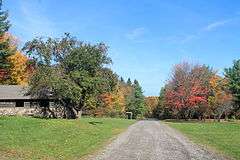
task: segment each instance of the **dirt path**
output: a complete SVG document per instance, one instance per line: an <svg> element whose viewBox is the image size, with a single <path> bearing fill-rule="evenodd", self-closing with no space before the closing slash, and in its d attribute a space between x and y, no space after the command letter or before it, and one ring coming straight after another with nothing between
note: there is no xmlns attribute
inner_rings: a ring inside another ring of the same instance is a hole
<svg viewBox="0 0 240 160"><path fill-rule="evenodd" d="M89 158L92 160L215 160L223 160L224 158L220 156L213 153L207 151L196 145L192 143L185 137L177 131L158 121L152 120L143 120L145 121L140 121L129 127L127 131L123 133L114 141L110 144L98 155L93 158Z"/></svg>

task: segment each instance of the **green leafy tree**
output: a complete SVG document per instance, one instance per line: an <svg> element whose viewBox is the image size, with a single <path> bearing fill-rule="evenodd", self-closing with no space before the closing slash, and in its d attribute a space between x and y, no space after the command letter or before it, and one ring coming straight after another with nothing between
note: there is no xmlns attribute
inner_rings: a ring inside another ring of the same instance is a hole
<svg viewBox="0 0 240 160"><path fill-rule="evenodd" d="M110 72L104 67L112 61L107 55L107 47L102 43L94 45L84 43L79 41L67 34L62 39L55 39L49 38L45 40L41 38L37 38L31 41L26 43L23 49L36 61L36 71L31 80L30 83L29 93L34 96L45 98L50 98L49 95L56 100L60 105L64 107L65 117L68 118L76 118L77 115L81 115L83 109L87 107L91 103L96 103L96 96L103 92L111 90L116 83L112 81L113 77L105 76Z"/></svg>
<svg viewBox="0 0 240 160"><path fill-rule="evenodd" d="M239 60L235 60L232 67L228 68L225 69L225 77L227 78L228 82L228 87L231 92L233 96L233 99L235 103L235 109L233 110L238 111L240 110L240 58Z"/></svg>
<svg viewBox="0 0 240 160"><path fill-rule="evenodd" d="M110 68L105 68L105 67L101 69L100 70L100 75L102 78L102 83L100 87L102 88L103 92L112 92L116 90L117 89L118 79L118 75L111 70Z"/></svg>
<svg viewBox="0 0 240 160"><path fill-rule="evenodd" d="M10 27L10 23L8 19L8 12L2 10L2 0L0 0L0 84L4 84L8 83L7 81L9 78L9 74L10 62L8 61L8 57L14 54L15 48L15 47L11 45L11 41L10 37L7 33Z"/></svg>

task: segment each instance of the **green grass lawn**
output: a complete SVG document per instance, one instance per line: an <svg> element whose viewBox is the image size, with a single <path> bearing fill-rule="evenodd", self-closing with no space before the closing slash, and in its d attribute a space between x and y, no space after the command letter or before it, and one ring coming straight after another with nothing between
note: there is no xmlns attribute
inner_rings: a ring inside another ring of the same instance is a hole
<svg viewBox="0 0 240 160"><path fill-rule="evenodd" d="M216 122L205 122L207 123L201 122L167 122L167 124L174 128L175 128L180 131L186 135L192 140L197 143L207 145L212 148L225 154L236 159L240 159L240 123L238 122L224 122L220 123Z"/></svg>
<svg viewBox="0 0 240 160"><path fill-rule="evenodd" d="M48 160L57 159L78 159L86 155L95 151L103 146L109 139L118 134L124 130L135 121L131 120L121 119L99 118L83 118L79 120L50 119L42 119L22 117L0 117L0 159L4 158L9 159L50 159Z"/></svg>

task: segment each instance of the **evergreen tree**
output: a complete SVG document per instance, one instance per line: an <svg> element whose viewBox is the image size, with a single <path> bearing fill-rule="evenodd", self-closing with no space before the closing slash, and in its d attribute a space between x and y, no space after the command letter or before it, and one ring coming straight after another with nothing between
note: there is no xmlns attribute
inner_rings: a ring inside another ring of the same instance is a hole
<svg viewBox="0 0 240 160"><path fill-rule="evenodd" d="M127 107L127 111L129 111L133 113L133 118L142 117L143 117L146 111L146 109L145 105L143 92L141 87L138 81L136 80L134 80L134 85L133 83L134 90L133 94L129 97Z"/></svg>
<svg viewBox="0 0 240 160"><path fill-rule="evenodd" d="M9 77L9 71L10 63L7 58L13 54L14 54L14 50L10 43L11 43L10 40L9 36L6 35L7 31L8 32L10 25L9 21L7 20L8 18L8 12L6 11L2 11L2 0L0 0L0 84L3 84L8 82L6 81Z"/></svg>
<svg viewBox="0 0 240 160"><path fill-rule="evenodd" d="M134 93L135 99L135 103L137 111L137 116L144 116L144 114L146 110L144 99L144 97L143 93L142 88L137 80L134 80L134 87L135 91Z"/></svg>
<svg viewBox="0 0 240 160"><path fill-rule="evenodd" d="M0 36L2 36L9 30L10 26L10 22L7 20L8 16L8 12L6 11L2 11L2 0L0 0L0 27L1 25L0 30Z"/></svg>
<svg viewBox="0 0 240 160"><path fill-rule="evenodd" d="M122 78L124 77L120 77L120 81L121 83L125 83L124 79Z"/></svg>
<svg viewBox="0 0 240 160"><path fill-rule="evenodd" d="M132 79L128 78L127 83L127 85L131 86L132 84L131 80Z"/></svg>
<svg viewBox="0 0 240 160"><path fill-rule="evenodd" d="M240 59L235 61L234 62L233 67L229 68L226 68L225 71L225 76L228 80L228 85L229 89L233 95L234 97L234 101L236 105L235 111L240 110Z"/></svg>
<svg viewBox="0 0 240 160"><path fill-rule="evenodd" d="M165 96L166 86L165 86L161 88L159 97L158 98L158 105L153 112L154 112L154 117L160 119L165 119L172 118L171 115L172 115L171 110L171 109L166 106L165 103Z"/></svg>
<svg viewBox="0 0 240 160"><path fill-rule="evenodd" d="M140 86L138 81L135 79L133 83L134 88L136 86Z"/></svg>

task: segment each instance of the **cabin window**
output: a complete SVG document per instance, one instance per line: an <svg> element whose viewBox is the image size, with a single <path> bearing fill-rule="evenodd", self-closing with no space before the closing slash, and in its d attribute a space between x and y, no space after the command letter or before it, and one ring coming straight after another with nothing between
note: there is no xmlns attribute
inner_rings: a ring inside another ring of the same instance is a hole
<svg viewBox="0 0 240 160"><path fill-rule="evenodd" d="M16 101L16 107L24 107L24 101Z"/></svg>
<svg viewBox="0 0 240 160"><path fill-rule="evenodd" d="M15 103L11 102L0 102L0 107L14 107Z"/></svg>

